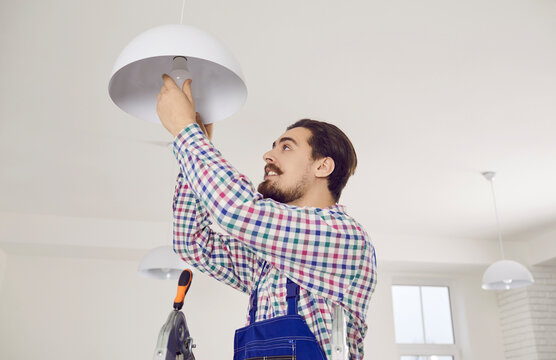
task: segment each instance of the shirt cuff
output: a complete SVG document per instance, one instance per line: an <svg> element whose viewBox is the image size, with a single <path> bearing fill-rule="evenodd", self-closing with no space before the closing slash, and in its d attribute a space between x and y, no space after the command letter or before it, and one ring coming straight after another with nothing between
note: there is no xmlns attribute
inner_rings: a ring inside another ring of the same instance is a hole
<svg viewBox="0 0 556 360"><path fill-rule="evenodd" d="M196 143L199 141L207 141L207 140L203 132L197 123L192 123L184 128L175 138L173 143L174 149L174 153L180 153L184 151L189 145Z"/></svg>

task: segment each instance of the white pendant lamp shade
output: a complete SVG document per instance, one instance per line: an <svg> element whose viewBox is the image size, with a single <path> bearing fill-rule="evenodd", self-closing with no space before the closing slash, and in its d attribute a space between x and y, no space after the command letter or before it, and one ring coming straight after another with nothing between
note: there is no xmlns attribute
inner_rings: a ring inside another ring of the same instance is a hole
<svg viewBox="0 0 556 360"><path fill-rule="evenodd" d="M516 261L506 260L505 257L501 230L493 181L496 173L492 171L482 172L485 179L489 181L491 189L496 220L499 243L502 257L502 260L496 262L489 266L483 275L482 286L483 290L508 290L528 286L534 283L533 276L526 267Z"/></svg>
<svg viewBox="0 0 556 360"><path fill-rule="evenodd" d="M141 261L138 271L143 276L155 279L164 279L173 280L178 279L182 271L187 268L190 268L173 250L171 246L163 246L152 249L148 252Z"/></svg>
<svg viewBox="0 0 556 360"><path fill-rule="evenodd" d="M482 288L486 290L505 290L523 287L533 284L534 280L532 275L526 267L517 262L509 260L502 260L494 263L488 267L483 276L482 284Z"/></svg>
<svg viewBox="0 0 556 360"><path fill-rule="evenodd" d="M126 46L117 59L113 69L109 85L109 95L116 105L126 112L135 117L156 123L160 122L156 112L157 96L163 84L162 75L172 72L175 59L186 58L186 66L192 78L192 89L196 108L205 123L217 122L229 117L238 111L246 101L247 90L239 64L225 47L211 35L195 27L173 24L153 28L139 35Z"/></svg>

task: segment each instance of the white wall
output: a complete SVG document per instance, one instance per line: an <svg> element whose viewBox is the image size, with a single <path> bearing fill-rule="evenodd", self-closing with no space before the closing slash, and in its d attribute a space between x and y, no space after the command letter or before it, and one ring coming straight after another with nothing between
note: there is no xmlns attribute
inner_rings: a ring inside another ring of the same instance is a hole
<svg viewBox="0 0 556 360"><path fill-rule="evenodd" d="M104 252L85 250L93 255L75 255L76 249L66 251L58 247L59 255L25 255L23 250L8 247L5 276L0 293L0 359L30 359L142 359L152 357L159 330L169 314L175 293L175 283L145 279L136 274L139 256L134 253L124 260L100 258ZM453 279L458 300L459 337L462 341L462 359L475 360L503 360L500 332L495 294L480 290L480 273L458 274L450 271L443 273L438 271L417 273L406 269L399 272L380 266L379 280L368 317L369 329L365 345L367 359L396 359L390 285L393 276L439 277L443 279ZM198 359L232 359L233 331L244 324L248 297L201 274L196 275L184 308L189 327L198 346L195 352Z"/></svg>
<svg viewBox="0 0 556 360"><path fill-rule="evenodd" d="M399 265L385 264L385 270L379 271L379 279L368 318L369 330L365 345L366 351L370 359L400 359L396 346L393 319L391 288L392 283L399 279L423 280L430 284L436 283L440 285L448 283L450 287L450 294L452 298L456 343L459 347L461 360L503 360L503 344L497 306L496 293L482 290L480 286L482 273L476 269L464 272L456 271L452 268L438 268L424 267L418 264L414 265Z"/></svg>
<svg viewBox="0 0 556 360"><path fill-rule="evenodd" d="M529 260L531 264L538 265L552 260L556 265L556 254L556 230L549 229L549 230L541 232L532 236L529 241L530 245L530 258Z"/></svg>
<svg viewBox="0 0 556 360"><path fill-rule="evenodd" d="M496 299L496 293L490 291L486 291L481 288L482 271L459 277L456 281L456 285L455 290L459 296L456 299L458 310L460 339L462 347L462 359L467 360L504 360L503 351L503 343Z"/></svg>
<svg viewBox="0 0 556 360"><path fill-rule="evenodd" d="M7 265L7 255L5 251L0 248L0 290L2 289L2 285Z"/></svg>
<svg viewBox="0 0 556 360"><path fill-rule="evenodd" d="M0 294L0 359L38 359L42 360L81 359L85 360L142 359L152 358L159 331L171 310L176 291L175 283L142 278L136 273L138 261L13 255L8 253L8 264L5 279ZM227 359L232 352L234 328L243 326L247 297L236 291L200 275L196 275L184 307L188 325L197 344L198 359Z"/></svg>

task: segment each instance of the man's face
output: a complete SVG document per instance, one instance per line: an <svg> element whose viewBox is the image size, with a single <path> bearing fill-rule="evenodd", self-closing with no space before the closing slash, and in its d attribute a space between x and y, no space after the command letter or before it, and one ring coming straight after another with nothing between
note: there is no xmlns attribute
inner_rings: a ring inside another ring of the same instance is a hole
<svg viewBox="0 0 556 360"><path fill-rule="evenodd" d="M291 203L300 198L304 195L314 179L312 175L312 166L315 162L312 158L312 150L308 142L311 135L311 131L302 127L297 127L287 131L277 140L273 144L272 149L263 155L263 158L266 163L264 180L258 187L258 191L266 198L270 198L276 201L284 203Z"/></svg>

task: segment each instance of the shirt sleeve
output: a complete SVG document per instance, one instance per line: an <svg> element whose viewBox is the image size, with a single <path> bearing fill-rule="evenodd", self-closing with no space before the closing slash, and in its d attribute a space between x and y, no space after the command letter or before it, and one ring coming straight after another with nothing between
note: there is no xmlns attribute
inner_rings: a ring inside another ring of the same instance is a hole
<svg viewBox="0 0 556 360"><path fill-rule="evenodd" d="M363 298L367 298L370 284L361 284L360 279L369 279L369 274L361 274L361 269L369 269L361 263L369 260L372 248L362 228L351 218L342 212L319 208L290 206L268 199L263 199L261 194L256 191L250 181L230 165L205 137L197 124L191 124L182 130L174 140L174 153L180 165L184 178L203 207L209 211L221 228L245 245L259 257L272 264L305 289L345 305L363 319L366 305L361 304ZM357 289L350 288L353 283L361 287ZM346 292L351 299L343 299Z"/></svg>
<svg viewBox="0 0 556 360"><path fill-rule="evenodd" d="M220 234L210 228L211 223L209 215L196 198L180 172L177 179L173 203L174 220L173 224L174 242L174 250L184 261L205 273L245 293L251 293L253 285L253 279L260 262L252 251L240 242L227 235Z"/></svg>
<svg viewBox="0 0 556 360"><path fill-rule="evenodd" d="M367 325L360 319L352 315L348 311L348 320L346 324L347 341L349 348L349 360L359 360L363 359L364 353L364 340L367 330Z"/></svg>

